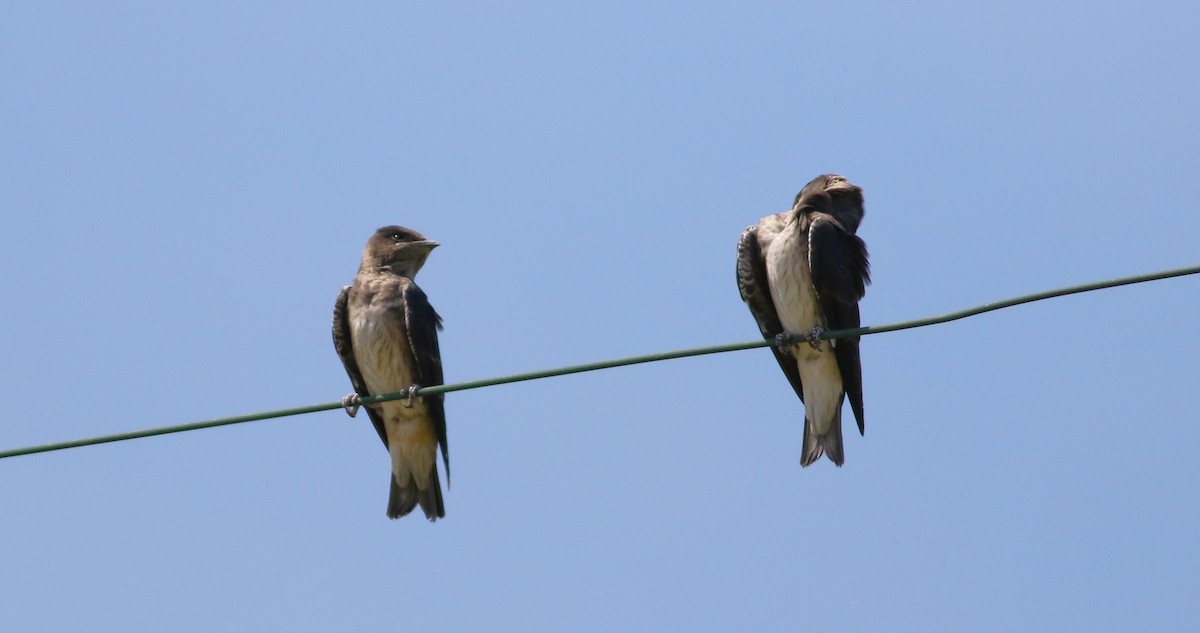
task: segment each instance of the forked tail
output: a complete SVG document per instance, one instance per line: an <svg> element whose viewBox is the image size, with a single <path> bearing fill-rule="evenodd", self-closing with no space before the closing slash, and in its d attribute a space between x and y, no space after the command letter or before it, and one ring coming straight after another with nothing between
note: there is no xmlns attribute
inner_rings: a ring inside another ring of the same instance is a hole
<svg viewBox="0 0 1200 633"><path fill-rule="evenodd" d="M391 483L387 513L388 518L394 519L407 515L419 504L428 520L434 521L445 516L444 504L435 461L432 466L427 488L423 490L418 489L415 479L410 476L406 486L398 485L394 476L388 476Z"/></svg>
<svg viewBox="0 0 1200 633"><path fill-rule="evenodd" d="M807 418L805 419L801 466L806 467L818 460L823 455L827 456L836 466L842 466L844 461L843 442L841 426L841 411L839 407L829 428L824 435L818 435L812 430L812 426Z"/></svg>

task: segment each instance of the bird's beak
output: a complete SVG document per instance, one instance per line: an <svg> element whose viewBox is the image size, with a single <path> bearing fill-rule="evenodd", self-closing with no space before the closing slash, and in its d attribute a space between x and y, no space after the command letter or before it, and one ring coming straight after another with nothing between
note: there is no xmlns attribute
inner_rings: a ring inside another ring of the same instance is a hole
<svg viewBox="0 0 1200 633"><path fill-rule="evenodd" d="M853 191L857 189L857 187L849 182L844 180L842 180L830 186L826 190L826 192L845 191Z"/></svg>
<svg viewBox="0 0 1200 633"><path fill-rule="evenodd" d="M415 241L408 244L409 247L414 247L428 251L430 251L440 245L438 242L431 240L421 240L419 241Z"/></svg>

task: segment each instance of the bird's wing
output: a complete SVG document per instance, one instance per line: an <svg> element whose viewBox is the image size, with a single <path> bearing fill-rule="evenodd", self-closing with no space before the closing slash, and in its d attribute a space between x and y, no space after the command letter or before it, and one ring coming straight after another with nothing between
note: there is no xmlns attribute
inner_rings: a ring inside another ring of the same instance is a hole
<svg viewBox="0 0 1200 633"><path fill-rule="evenodd" d="M423 291L414 283L408 283L403 295L405 327L412 356L415 380L422 387L444 384L444 379L437 333L442 327L441 319L429 302ZM449 479L448 447L443 395L422 396L433 423L442 454L448 483Z"/></svg>
<svg viewBox="0 0 1200 633"><path fill-rule="evenodd" d="M335 303L332 331L334 345L339 356L351 381L355 393L363 397L373 395L368 390L354 354L350 329L348 304L351 287L346 285L340 292ZM364 406L378 434L386 447L388 441L382 417L372 406Z"/></svg>
<svg viewBox="0 0 1200 633"><path fill-rule="evenodd" d="M832 196L828 207L828 213L834 217L849 233L855 234L864 216L865 212L861 190L851 195L840 195Z"/></svg>
<svg viewBox="0 0 1200 633"><path fill-rule="evenodd" d="M865 286L870 283L868 255L865 243L830 216L817 213L809 228L809 264L815 290L827 328L832 330L860 328L859 300L865 295ZM845 389L861 433L865 430L863 408L861 368L858 336L835 340L833 347Z"/></svg>
<svg viewBox="0 0 1200 633"><path fill-rule="evenodd" d="M784 331L771 296L764 255L766 249L782 227L784 213L765 218L757 224L749 227L742 233L738 244L736 273L741 298L748 306L758 325L764 339L771 340ZM800 400L804 399L801 379L796 361L775 346L771 350Z"/></svg>

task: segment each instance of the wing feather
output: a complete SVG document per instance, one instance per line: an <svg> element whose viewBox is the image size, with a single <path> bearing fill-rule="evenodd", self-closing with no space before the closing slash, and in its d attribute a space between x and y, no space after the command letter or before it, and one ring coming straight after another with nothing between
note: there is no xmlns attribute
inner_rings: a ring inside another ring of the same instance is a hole
<svg viewBox="0 0 1200 633"><path fill-rule="evenodd" d="M739 239L736 270L739 289L742 298L749 308L759 327L761 335L767 340L772 340L784 330L771 297L764 253L784 223L784 214L777 214L766 218L745 230ZM803 402L803 386L796 361L776 347L771 347L772 352L783 372L799 398Z"/></svg>
<svg viewBox="0 0 1200 633"><path fill-rule="evenodd" d="M354 354L349 319L349 297L352 290L352 286L345 286L340 292L335 303L332 331L334 345L339 356L351 381L355 393L362 397L373 395L368 390ZM387 448L388 440L382 417L372 406L364 406L380 438Z"/></svg>
<svg viewBox="0 0 1200 633"><path fill-rule="evenodd" d="M425 293L414 283L408 283L403 295L405 327L409 341L409 348L413 354L412 365L417 383L421 386L442 385L444 381L437 331L442 329L442 320L431 305ZM443 395L422 396L433 422L442 455L448 483L450 476L449 472L447 431Z"/></svg>
<svg viewBox="0 0 1200 633"><path fill-rule="evenodd" d="M832 217L824 214L816 214L809 228L809 262L814 286L827 328L832 330L857 328L861 326L858 302L865 295L865 288L870 282L868 255L865 243ZM865 431L859 340L858 336L836 340L834 350L844 387L861 433Z"/></svg>

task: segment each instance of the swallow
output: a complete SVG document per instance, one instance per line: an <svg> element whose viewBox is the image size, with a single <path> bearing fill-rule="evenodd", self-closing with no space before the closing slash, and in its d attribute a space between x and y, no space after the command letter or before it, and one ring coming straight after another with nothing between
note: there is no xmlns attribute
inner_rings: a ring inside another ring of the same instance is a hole
<svg viewBox="0 0 1200 633"><path fill-rule="evenodd" d="M825 455L838 467L845 463L840 414L847 395L861 435L865 433L859 336L821 341L821 331L860 328L859 302L870 279L867 247L855 233L864 215L863 190L837 174L824 174L810 181L796 196L791 210L765 217L744 231L738 242L736 271L740 294L756 321L764 339L777 341L772 350L781 368L806 410L801 465L806 467ZM787 345L784 337L803 334L808 340Z"/></svg>
<svg viewBox="0 0 1200 633"><path fill-rule="evenodd" d="M414 396L418 387L444 384L437 332L442 328L441 319L413 279L438 243L413 230L395 225L378 229L367 242L354 282L340 291L335 304L332 329L334 345L355 391L344 400L351 417L355 414L359 397L408 391L408 398L364 406L390 456L392 469L387 515L392 520L408 514L419 504L429 522L445 516L444 505L437 467L437 451L439 446L448 482L449 472L446 422L442 395Z"/></svg>

